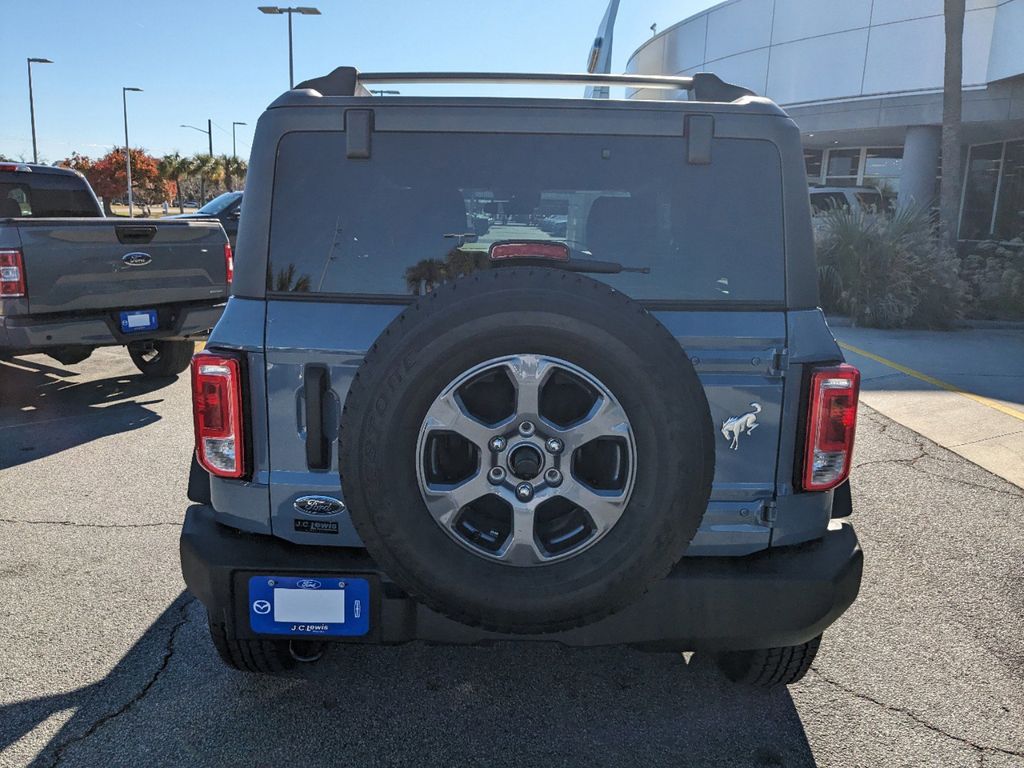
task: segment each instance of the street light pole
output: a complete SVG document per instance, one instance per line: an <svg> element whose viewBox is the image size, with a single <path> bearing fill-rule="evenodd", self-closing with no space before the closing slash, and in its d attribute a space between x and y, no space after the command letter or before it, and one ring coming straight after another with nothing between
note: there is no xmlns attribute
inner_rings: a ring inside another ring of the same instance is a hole
<svg viewBox="0 0 1024 768"><path fill-rule="evenodd" d="M247 123L238 121L234 121L232 124L232 157L237 159L236 143L236 139L235 132L236 126L242 125L243 126L247 125Z"/></svg>
<svg viewBox="0 0 1024 768"><path fill-rule="evenodd" d="M32 78L32 63L41 63L45 64L54 63L50 60L45 58L27 58L28 78L30 108L31 130L33 149L33 162L38 164L38 159L36 133L34 111L34 104Z"/></svg>
<svg viewBox="0 0 1024 768"><path fill-rule="evenodd" d="M294 88L293 55L292 17L290 10L287 14L288 28L288 40L289 62L289 85L290 89Z"/></svg>
<svg viewBox="0 0 1024 768"><path fill-rule="evenodd" d="M289 7L285 8L274 6L261 6L257 9L264 14L275 15L286 14L288 18L288 40L289 62L289 88L294 88L293 51L292 24L292 15L296 13L303 15L321 15L320 10L314 7Z"/></svg>
<svg viewBox="0 0 1024 768"><path fill-rule="evenodd" d="M126 100L126 93L130 91L133 92L140 92L143 90L135 87L122 87L125 139L127 187L128 196L129 218L133 218L133 197L131 171L131 163Z"/></svg>
<svg viewBox="0 0 1024 768"><path fill-rule="evenodd" d="M212 120L208 118L208 126L206 130L192 125L184 124L179 125L178 127L189 128L208 135L208 145L209 153L212 157L213 152L212 147Z"/></svg>
<svg viewBox="0 0 1024 768"><path fill-rule="evenodd" d="M208 119L208 126L205 130L192 125L182 124L178 127L188 128L207 134L208 138L208 144L209 156L213 158L212 141L212 119ZM201 204L205 202L205 175L200 173L200 192Z"/></svg>

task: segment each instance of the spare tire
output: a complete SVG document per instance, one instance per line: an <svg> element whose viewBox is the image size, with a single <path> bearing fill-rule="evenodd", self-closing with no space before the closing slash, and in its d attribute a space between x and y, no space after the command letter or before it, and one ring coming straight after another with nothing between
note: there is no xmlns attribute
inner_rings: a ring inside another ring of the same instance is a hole
<svg viewBox="0 0 1024 768"><path fill-rule="evenodd" d="M457 279L411 305L377 338L353 380L342 414L339 464L345 502L366 548L392 580L426 605L461 622L503 632L538 634L591 623L633 602L678 561L699 526L709 498L714 469L714 434L707 400L692 365L677 341L640 305L605 284L567 271L543 268L502 268Z"/></svg>

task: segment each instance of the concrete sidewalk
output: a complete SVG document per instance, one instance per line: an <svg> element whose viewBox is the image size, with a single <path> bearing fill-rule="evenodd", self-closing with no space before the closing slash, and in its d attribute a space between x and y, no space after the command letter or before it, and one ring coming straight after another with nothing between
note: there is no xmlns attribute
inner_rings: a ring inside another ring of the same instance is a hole
<svg viewBox="0 0 1024 768"><path fill-rule="evenodd" d="M862 373L861 401L885 415L1009 481L1024 488L1024 332L1013 330L966 330L949 332L897 331L840 327L832 328L849 362L859 367Z"/></svg>

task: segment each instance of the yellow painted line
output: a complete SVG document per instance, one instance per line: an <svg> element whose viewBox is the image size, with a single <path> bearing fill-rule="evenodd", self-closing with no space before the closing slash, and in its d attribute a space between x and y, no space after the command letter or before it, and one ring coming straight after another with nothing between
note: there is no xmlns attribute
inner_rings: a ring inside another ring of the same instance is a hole
<svg viewBox="0 0 1024 768"><path fill-rule="evenodd" d="M900 372L944 390L954 393L1012 417L1024 421L1024 412L1012 408L992 399L963 390L956 386L933 377L849 344L839 341L839 346L853 353L863 356L894 369Z"/></svg>
<svg viewBox="0 0 1024 768"><path fill-rule="evenodd" d="M197 352L202 351L205 347L206 343L204 341L200 341L195 344L195 352Z"/></svg>

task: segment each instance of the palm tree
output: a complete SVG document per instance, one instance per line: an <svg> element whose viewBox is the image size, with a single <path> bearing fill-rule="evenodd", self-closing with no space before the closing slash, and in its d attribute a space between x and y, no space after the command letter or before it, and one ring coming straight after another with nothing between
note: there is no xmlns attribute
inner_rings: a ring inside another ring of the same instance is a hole
<svg viewBox="0 0 1024 768"><path fill-rule="evenodd" d="M405 276L408 291L414 295L424 295L434 290L436 286L442 283L445 277L444 263L435 259L424 259L406 269Z"/></svg>
<svg viewBox="0 0 1024 768"><path fill-rule="evenodd" d="M192 158L193 164L193 173L199 176L200 180L200 205L205 204L206 200L206 184L207 180L213 182L218 180L222 177L223 172L217 160L214 156L207 154L197 154Z"/></svg>
<svg viewBox="0 0 1024 768"><path fill-rule="evenodd" d="M236 181L242 180L244 186L244 180L247 170L247 163L243 160L235 156L221 155L217 159L223 174L224 183L227 191L234 191Z"/></svg>
<svg viewBox="0 0 1024 768"><path fill-rule="evenodd" d="M191 158L181 156L177 151L172 154L166 155L158 162L158 169L161 177L174 182L177 193L179 212L184 213L183 201L184 195L181 185L181 178L189 176L192 172Z"/></svg>
<svg viewBox="0 0 1024 768"><path fill-rule="evenodd" d="M296 278L296 264L290 263L286 267L281 269L274 275L273 284L273 290L280 292L309 292L311 284L311 280L309 275L301 275Z"/></svg>
<svg viewBox="0 0 1024 768"><path fill-rule="evenodd" d="M957 223L962 180L962 172L960 159L961 145L963 40L965 9L965 0L944 0L945 42L943 106L941 151L942 161L940 188L940 218L942 238L947 245L955 248L957 240Z"/></svg>

